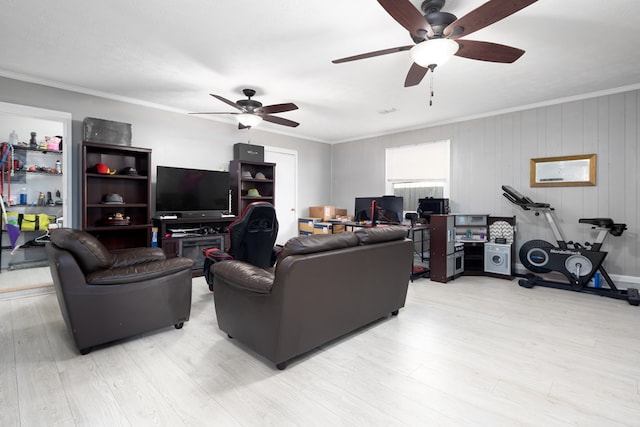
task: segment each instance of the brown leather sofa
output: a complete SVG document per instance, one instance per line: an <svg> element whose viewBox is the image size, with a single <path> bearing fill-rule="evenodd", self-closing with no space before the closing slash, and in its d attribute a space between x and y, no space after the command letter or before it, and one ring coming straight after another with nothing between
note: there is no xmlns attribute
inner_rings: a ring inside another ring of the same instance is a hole
<svg viewBox="0 0 640 427"><path fill-rule="evenodd" d="M275 268L263 269L241 261L231 260L213 265L214 278L214 299L219 329L275 364L278 369L285 369L289 360L390 314L396 315L404 305L411 271L413 252L413 242L406 238L406 228L399 226L358 229L355 233L328 235L299 236L288 241L279 255Z"/></svg>
<svg viewBox="0 0 640 427"><path fill-rule="evenodd" d="M191 304L192 260L184 258L166 258L162 249L145 247L109 252L101 242L87 232L64 228L51 231L51 242L47 244L46 249L53 281L62 315L80 353L85 355L95 346L171 325L179 329L189 320Z"/></svg>

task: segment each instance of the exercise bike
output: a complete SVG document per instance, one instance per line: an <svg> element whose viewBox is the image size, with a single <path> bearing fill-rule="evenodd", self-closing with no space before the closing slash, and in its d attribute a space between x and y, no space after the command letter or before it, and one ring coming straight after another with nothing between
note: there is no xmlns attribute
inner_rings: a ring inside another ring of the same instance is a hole
<svg viewBox="0 0 640 427"><path fill-rule="evenodd" d="M555 220L553 213L554 209L548 203L538 203L524 196L510 186L503 185L503 196L516 205L526 211L533 210L536 216L543 214L549 225L557 242L557 247L544 240L531 240L524 243L521 247L519 253L520 261L526 269L534 273L547 273L554 271L561 273L568 279L567 283L549 280L531 273L518 281L519 285L530 289L535 285L586 293L626 300L632 305L640 305L640 299L638 289L619 290L615 285L602 264L608 252L601 251L603 243L608 235L619 236L627 229L626 224L616 223L610 218L580 218L577 222L590 225L599 232L594 242L582 244L566 240ZM593 277L599 272L609 288L598 286L599 277ZM596 281L596 286L589 285L592 278Z"/></svg>

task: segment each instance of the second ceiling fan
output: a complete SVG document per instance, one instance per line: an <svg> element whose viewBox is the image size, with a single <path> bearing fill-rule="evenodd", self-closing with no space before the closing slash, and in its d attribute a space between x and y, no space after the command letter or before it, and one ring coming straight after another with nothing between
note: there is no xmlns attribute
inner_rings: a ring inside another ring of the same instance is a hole
<svg viewBox="0 0 640 427"><path fill-rule="evenodd" d="M234 102L219 95L211 94L210 95L239 111L233 112L211 112L189 113L192 114L198 114L207 115L212 114L235 115L237 119L239 129L245 129L250 128L256 125L262 120L280 125L291 127L297 127L299 123L285 118L274 116L271 114L292 111L298 109L298 106L293 103L286 103L263 106L262 103L251 98L255 95L256 91L252 89L243 89L243 93L247 98Z"/></svg>
<svg viewBox="0 0 640 427"><path fill-rule="evenodd" d="M446 0L427 0L422 3L423 14L408 0L378 0L384 9L401 25L408 30L415 44L386 49L333 60L332 63L341 63L405 51L409 51L414 62L407 75L404 86L408 87L418 85L429 70L433 71L436 66L453 55L476 60L504 63L512 63L525 54L523 50L505 45L488 42L467 40L461 38L503 19L520 10L536 2L538 0L490 0L459 19L453 14L441 11Z"/></svg>

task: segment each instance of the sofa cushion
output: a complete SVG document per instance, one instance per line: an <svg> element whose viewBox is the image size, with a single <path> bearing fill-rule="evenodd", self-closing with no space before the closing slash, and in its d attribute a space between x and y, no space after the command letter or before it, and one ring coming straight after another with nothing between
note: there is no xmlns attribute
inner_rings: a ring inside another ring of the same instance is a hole
<svg viewBox="0 0 640 427"><path fill-rule="evenodd" d="M162 248L155 247L140 247L136 248L130 248L112 251L112 256L113 260L112 265L113 268L125 267L165 260L166 256Z"/></svg>
<svg viewBox="0 0 640 427"><path fill-rule="evenodd" d="M86 276L87 283L91 285L118 285L136 283L145 281L149 281L183 271L188 271L190 276L193 263L192 259L179 257L169 259L131 265L117 267L96 271Z"/></svg>
<svg viewBox="0 0 640 427"><path fill-rule="evenodd" d="M265 294L269 294L273 285L274 277L272 269L263 269L243 261L233 260L229 260L216 263L211 267L214 275L214 287L215 285L215 280L221 280L228 285L238 289L255 293Z"/></svg>
<svg viewBox="0 0 640 427"><path fill-rule="evenodd" d="M357 237L360 245L372 244L396 240L401 240L407 237L407 229L402 226L381 226L379 227L358 228L354 233Z"/></svg>
<svg viewBox="0 0 640 427"><path fill-rule="evenodd" d="M113 262L113 256L102 243L93 236L87 233L69 228L53 229L50 234L50 239L53 244L71 253L74 257L85 275L89 274L98 270L105 269L111 267Z"/></svg>
<svg viewBox="0 0 640 427"><path fill-rule="evenodd" d="M354 247L358 245L358 239L354 233L340 233L338 234L324 234L300 236L292 238L288 241L278 255L278 262L290 255L306 254L341 249L350 247Z"/></svg>

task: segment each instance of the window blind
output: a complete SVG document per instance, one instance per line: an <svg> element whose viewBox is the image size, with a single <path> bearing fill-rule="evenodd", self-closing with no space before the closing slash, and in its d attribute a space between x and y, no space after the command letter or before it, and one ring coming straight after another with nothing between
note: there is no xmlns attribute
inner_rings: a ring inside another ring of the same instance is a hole
<svg viewBox="0 0 640 427"><path fill-rule="evenodd" d="M386 180L392 182L405 182L428 181L435 180L449 182L450 165L450 140L442 140L444 141L431 142L413 145L388 148L386 150Z"/></svg>

